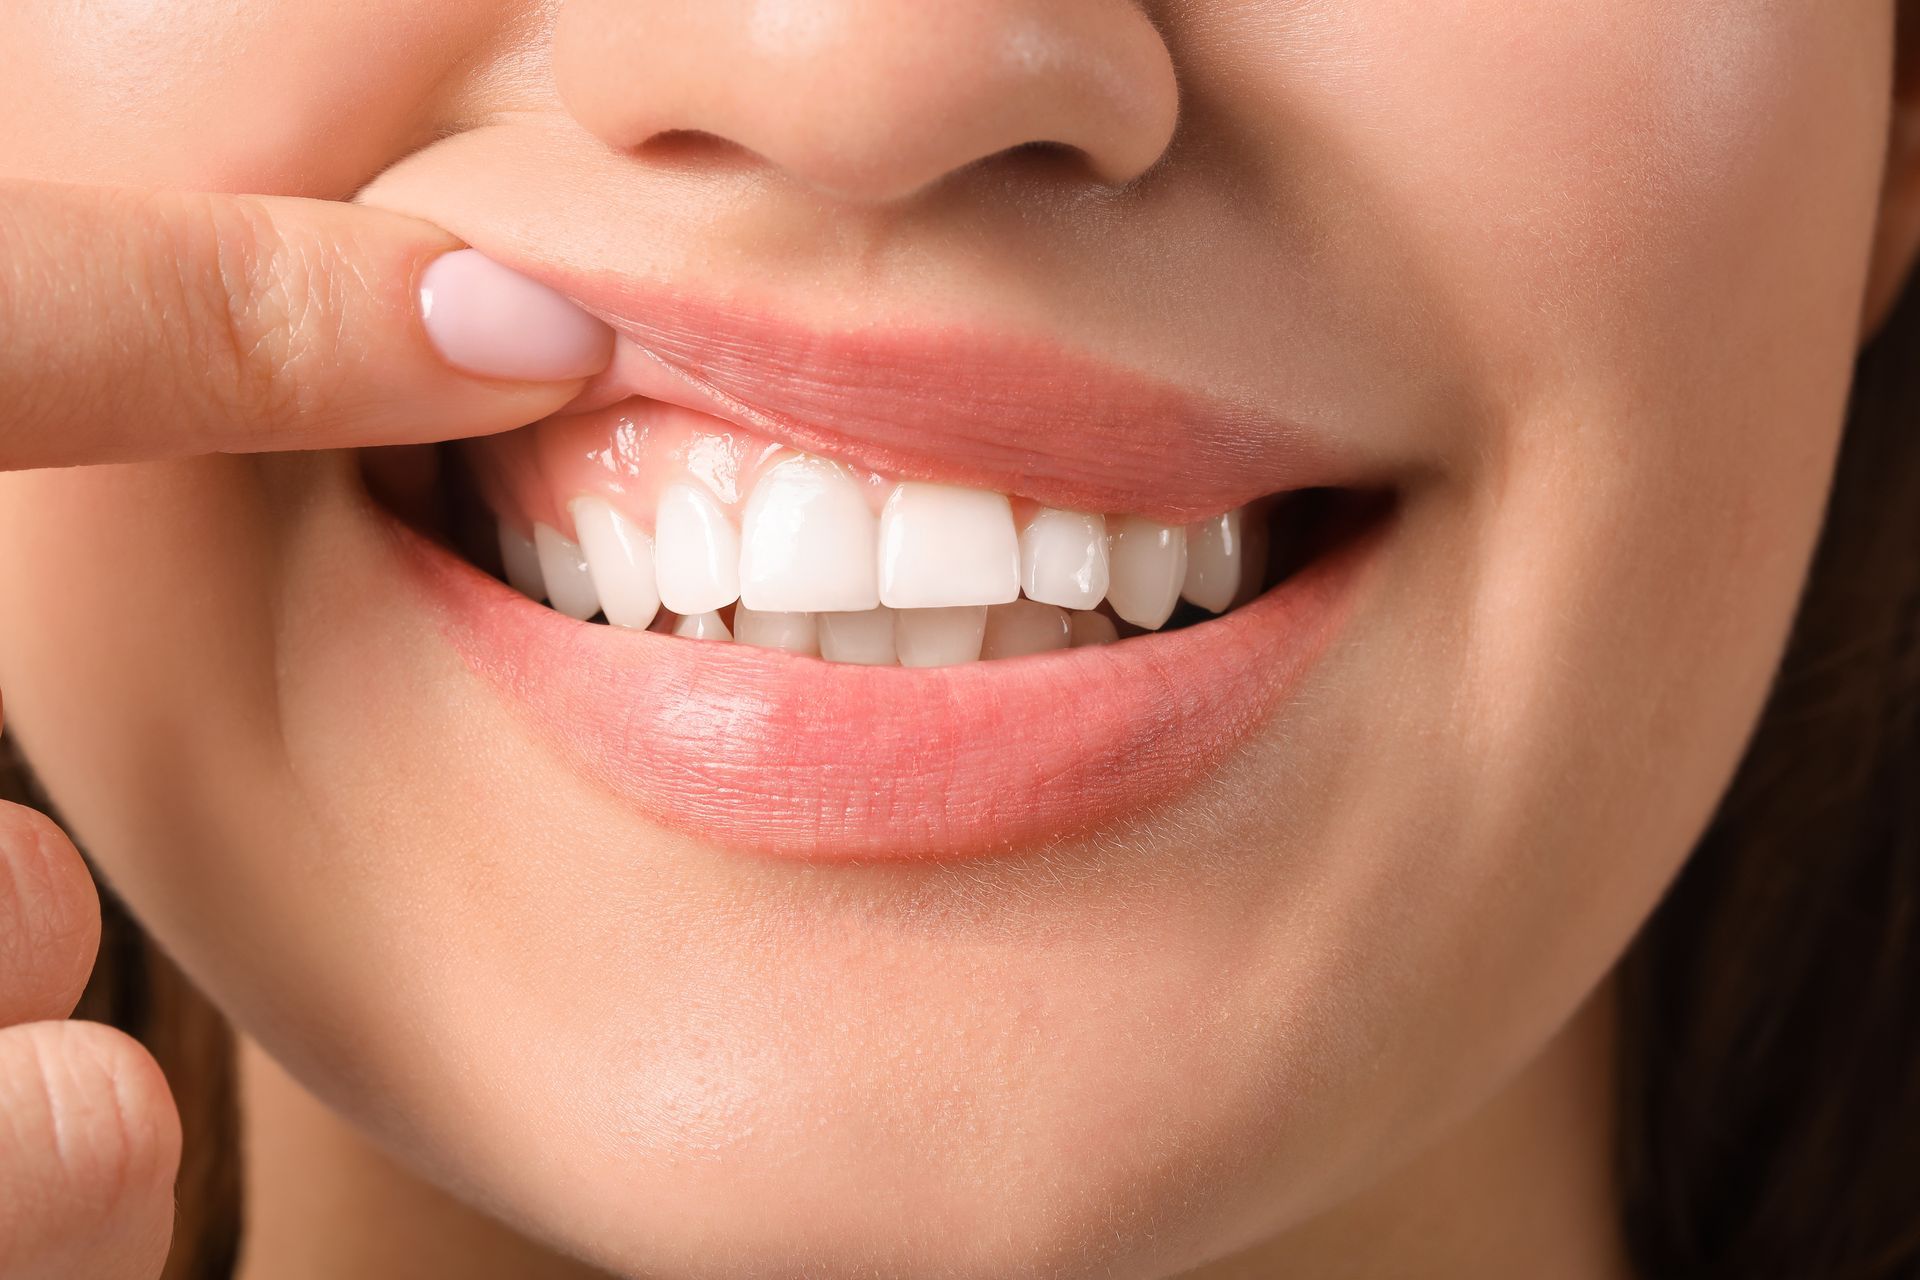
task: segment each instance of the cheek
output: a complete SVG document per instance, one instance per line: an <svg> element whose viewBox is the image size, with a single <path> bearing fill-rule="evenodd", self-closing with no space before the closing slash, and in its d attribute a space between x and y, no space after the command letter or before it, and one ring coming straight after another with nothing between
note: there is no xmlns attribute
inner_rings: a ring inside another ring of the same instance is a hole
<svg viewBox="0 0 1920 1280"><path fill-rule="evenodd" d="M1737 724L1756 709L1815 534L1850 375L1885 120L1885 6L1645 1L1596 7L1550 0L1364 5L1340 20L1371 62L1344 61L1317 88L1375 215L1412 243L1423 277L1406 282L1410 303L1433 307L1474 368L1487 416L1471 504L1479 585L1470 590L1483 726L1524 726L1539 699L1569 710L1576 669L1598 719L1619 695L1697 709L1705 723ZM1392 51L1392 76L1362 75L1382 51Z"/></svg>
<svg viewBox="0 0 1920 1280"><path fill-rule="evenodd" d="M1361 97L1378 124L1363 160L1379 204L1417 241L1431 276L1414 287L1446 312L1486 391L1484 450L1471 486L1451 495L1466 510L1454 594L1461 672L1451 719L1482 805L1466 848L1567 847L1583 816L1639 861L1618 866L1616 884L1664 874L1686 853L1732 769L1772 677L1819 524L1852 368L1888 92L1882 7L1727 3L1462 3L1373 7L1355 21L1398 24L1379 47L1423 51Z"/></svg>
<svg viewBox="0 0 1920 1280"><path fill-rule="evenodd" d="M1855 349L1887 84L1869 8L1703 3L1557 12L1462 56L1456 84L1499 85L1499 66L1532 69L1506 92L1433 90L1430 160L1406 156L1408 208L1418 192L1435 263L1451 263L1448 292L1483 364L1500 422L1475 504L1482 580L1468 621L1482 643L1473 689L1486 734L1547 732L1536 705L1558 706L1570 723L1611 724L1618 749L1666 761L1710 796L1764 695L1820 519ZM1689 754L1665 744L1689 732L1715 748ZM1492 13L1474 25L1500 30Z"/></svg>
<svg viewBox="0 0 1920 1280"><path fill-rule="evenodd" d="M193 831L182 812L218 806L220 779L253 770L271 743L274 670L268 604L273 600L273 534L245 462L223 457L186 463L0 475L0 617L0 689L4 689L9 720L49 782L82 791L55 791L84 843L110 858L109 873L141 884L176 857L207 857L207 849L186 838L178 851L155 833Z"/></svg>
<svg viewBox="0 0 1920 1280"><path fill-rule="evenodd" d="M218 5L160 0L54 0L49 4L9 5L0 14L0 172L65 180L344 197L404 152L429 141L459 113L463 73L505 29L506 0L474 0L453 6L409 0L342 0L320 4L244 0Z"/></svg>

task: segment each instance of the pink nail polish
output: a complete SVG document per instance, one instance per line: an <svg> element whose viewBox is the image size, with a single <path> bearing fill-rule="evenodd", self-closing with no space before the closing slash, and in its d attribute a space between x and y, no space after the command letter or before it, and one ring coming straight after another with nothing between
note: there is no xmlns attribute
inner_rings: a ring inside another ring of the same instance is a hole
<svg viewBox="0 0 1920 1280"><path fill-rule="evenodd" d="M611 329L555 291L505 267L472 248L446 252L428 266L421 277L419 302L425 331L442 358L457 368L481 376L520 381L562 381L588 377L604 368L612 355Z"/></svg>

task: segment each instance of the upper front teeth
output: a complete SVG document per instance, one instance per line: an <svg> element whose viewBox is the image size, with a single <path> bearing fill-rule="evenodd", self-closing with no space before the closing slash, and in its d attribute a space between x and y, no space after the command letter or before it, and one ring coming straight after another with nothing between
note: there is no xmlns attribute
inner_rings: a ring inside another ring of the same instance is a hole
<svg viewBox="0 0 1920 1280"><path fill-rule="evenodd" d="M739 594L741 604L753 610L789 612L870 610L881 605L876 558L877 521L862 489L837 465L820 457L796 456L778 463L762 477L747 500L742 522Z"/></svg>
<svg viewBox="0 0 1920 1280"><path fill-rule="evenodd" d="M603 613L611 624L638 629L658 624L678 635L741 642L856 663L931 666L1110 642L1119 634L1106 613L1146 630L1165 625L1181 597L1217 614L1247 596L1263 566L1259 541L1242 508L1186 527L1130 515L1115 516L1027 506L1019 518L1008 498L993 492L912 480L881 488L824 458L786 454L722 498L693 474L668 475L658 486L651 512L634 495L587 492L550 507L570 515L573 534L536 520L531 540L503 519L499 545L507 578L516 588L577 619ZM731 630L721 611L733 606Z"/></svg>
<svg viewBox="0 0 1920 1280"><path fill-rule="evenodd" d="M656 515L655 557L660 603L677 614L698 614L714 611L738 599L740 592L741 537L721 506L700 484L676 481L661 494Z"/></svg>
<svg viewBox="0 0 1920 1280"><path fill-rule="evenodd" d="M1110 580L1108 540L1105 519L1102 515L1042 508L1028 521L1020 537L1021 587L1029 599L1068 608L1090 610L1108 595Z"/></svg>
<svg viewBox="0 0 1920 1280"><path fill-rule="evenodd" d="M929 608L1008 603L1020 593L1018 542L1008 498L997 493L938 484L908 482L897 485L885 502L880 518L879 570L881 602L892 608Z"/></svg>

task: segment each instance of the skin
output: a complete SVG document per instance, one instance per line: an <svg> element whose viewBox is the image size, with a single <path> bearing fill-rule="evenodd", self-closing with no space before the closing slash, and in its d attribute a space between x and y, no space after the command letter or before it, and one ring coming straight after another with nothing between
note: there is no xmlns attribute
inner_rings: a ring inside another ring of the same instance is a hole
<svg viewBox="0 0 1920 1280"><path fill-rule="evenodd" d="M1610 969L1706 823L1764 699L1818 528L1854 353L1905 279L1920 221L1913 109L1892 84L1893 6L1797 0L1478 0L1152 5L1152 25L1120 0L830 1L802 9L714 2L48 4L0 13L0 169L16 177L350 198L425 220L482 249L641 274L709 295L801 278L806 320L932 313L1048 333L1145 370L1333 418L1404 476L1404 515L1312 687L1215 780L1182 803L1084 843L969 868L774 866L653 829L557 761L447 650L384 561L347 452L180 457L274 444L272 429L207 438L191 408L141 413L183 358L128 272L87 270L107 234L34 249L44 280L96 279L91 304L63 314L52 287L9 294L36 334L114 332L71 358L8 366L46 410L5 435L9 468L97 458L126 464L0 476L0 656L10 720L95 863L245 1035L250 1277L405 1272L426 1275L1115 1275L1626 1275L1606 1187ZM138 1082L123 1195L37 1219L45 1251L133 1222L98 1274L150 1274L171 1150L163 1089L131 1045L102 1036L108 1079ZM70 921L34 953L52 976L0 1021L58 1017L76 992L89 909L68 850L42 860ZM507 427L565 389L454 390L410 365L421 415L472 393L470 432ZM410 429L345 413L301 444L360 444ZM425 252L433 231L394 219L351 253ZM280 376L350 391L350 360L323 352ZM118 414L83 396L103 367L127 388ZM140 227L140 208L97 197L104 227ZM999 58L1017 34L1053 56Z"/></svg>

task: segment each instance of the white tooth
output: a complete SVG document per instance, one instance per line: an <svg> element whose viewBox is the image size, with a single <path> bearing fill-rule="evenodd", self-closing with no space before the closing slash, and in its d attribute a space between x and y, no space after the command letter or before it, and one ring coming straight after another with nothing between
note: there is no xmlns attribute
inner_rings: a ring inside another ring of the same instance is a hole
<svg viewBox="0 0 1920 1280"><path fill-rule="evenodd" d="M1186 574L1186 538L1184 526L1169 526L1137 516L1122 516L1110 522L1110 583L1108 599L1115 613L1122 619L1150 630L1163 626L1176 605Z"/></svg>
<svg viewBox="0 0 1920 1280"><path fill-rule="evenodd" d="M995 604L1012 601L1019 593L1019 546L1008 499L1002 494L947 485L903 481L890 493L880 516L879 568L881 602L893 608L931 608Z"/></svg>
<svg viewBox="0 0 1920 1280"><path fill-rule="evenodd" d="M1241 586L1242 568L1246 555L1244 535L1245 509L1241 508L1187 526L1187 566L1181 594L1193 604L1217 614L1226 611L1232 604Z"/></svg>
<svg viewBox="0 0 1920 1280"><path fill-rule="evenodd" d="M1114 622L1103 614L1091 611L1076 611L1071 615L1070 624L1071 646L1075 648L1108 644L1118 640L1118 633Z"/></svg>
<svg viewBox="0 0 1920 1280"><path fill-rule="evenodd" d="M893 610L882 607L874 610L852 613L821 613L817 617L820 656L832 661L864 665L894 665L897 660Z"/></svg>
<svg viewBox="0 0 1920 1280"><path fill-rule="evenodd" d="M542 575L546 585L549 602L556 611L580 620L590 619L600 608L592 579L579 545L545 524L535 523L534 539Z"/></svg>
<svg viewBox="0 0 1920 1280"><path fill-rule="evenodd" d="M546 592L535 544L503 520L498 524L499 542L505 575L509 583L523 594L537 601L545 599Z"/></svg>
<svg viewBox="0 0 1920 1280"><path fill-rule="evenodd" d="M993 607L988 612L981 654L982 659L1001 659L1065 649L1070 645L1070 626L1067 612L1057 607L1028 600L1018 600L1012 603Z"/></svg>
<svg viewBox="0 0 1920 1280"><path fill-rule="evenodd" d="M937 667L976 661L980 655L988 609L983 606L902 610L895 613L895 638L900 664L907 667Z"/></svg>
<svg viewBox="0 0 1920 1280"><path fill-rule="evenodd" d="M1105 519L1102 515L1041 508L1028 523L1020 536L1022 590L1029 599L1072 609L1090 610L1106 596L1109 585L1109 566Z"/></svg>
<svg viewBox="0 0 1920 1280"><path fill-rule="evenodd" d="M671 635L698 640L731 641L733 636L726 623L716 611L677 617L671 628Z"/></svg>
<svg viewBox="0 0 1920 1280"><path fill-rule="evenodd" d="M798 455L777 464L761 477L748 499L743 518L739 600L746 608L766 612L861 611L880 606L876 569L876 521L863 490L840 467L824 459Z"/></svg>
<svg viewBox="0 0 1920 1280"><path fill-rule="evenodd" d="M739 597L740 534L724 510L702 486L689 483L673 483L662 492L657 506L654 553L659 593L665 607L685 615L716 611Z"/></svg>
<svg viewBox="0 0 1920 1280"><path fill-rule="evenodd" d="M753 610L743 604L736 609L734 617L734 639L739 643L799 654L813 655L819 653L817 627L813 614L803 612Z"/></svg>
<svg viewBox="0 0 1920 1280"><path fill-rule="evenodd" d="M569 507L600 607L612 625L642 630L650 624L661 606L655 586L652 540L602 498L578 498Z"/></svg>
<svg viewBox="0 0 1920 1280"><path fill-rule="evenodd" d="M1243 520L1241 528L1243 550L1236 588L1235 604L1245 604L1260 595L1267 569L1271 535L1265 512L1261 512Z"/></svg>

